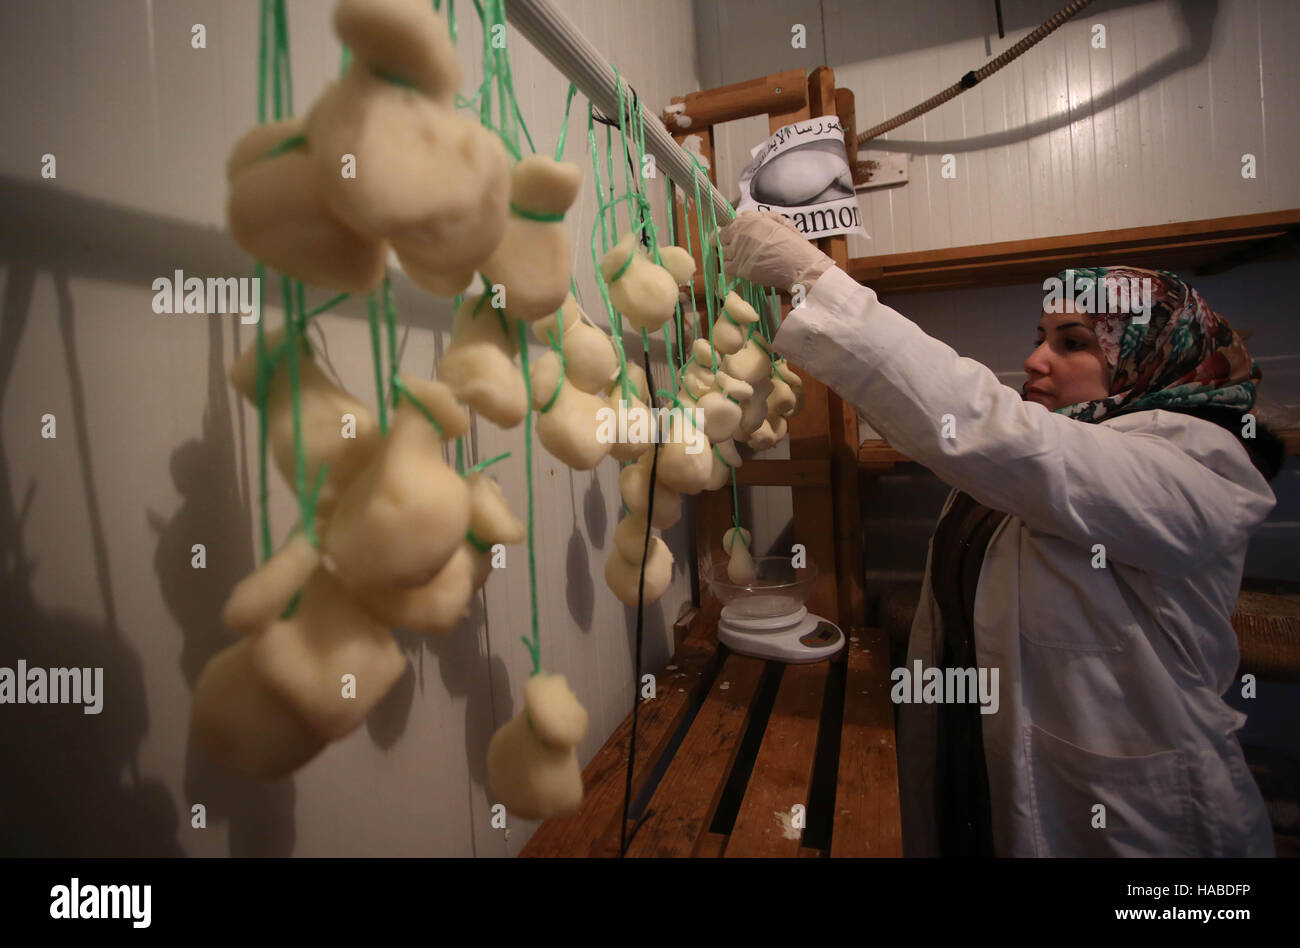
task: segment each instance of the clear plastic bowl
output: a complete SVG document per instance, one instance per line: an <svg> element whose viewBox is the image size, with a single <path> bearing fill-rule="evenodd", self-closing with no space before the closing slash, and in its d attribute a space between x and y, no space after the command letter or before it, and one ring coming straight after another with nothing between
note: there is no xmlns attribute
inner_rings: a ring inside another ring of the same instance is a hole
<svg viewBox="0 0 1300 948"><path fill-rule="evenodd" d="M764 618L783 616L796 612L805 604L818 573L813 564L797 569L792 565L790 557L769 556L754 558L756 578L751 585L740 585L732 582L727 575L727 560L714 564L703 577L716 597L737 617Z"/></svg>

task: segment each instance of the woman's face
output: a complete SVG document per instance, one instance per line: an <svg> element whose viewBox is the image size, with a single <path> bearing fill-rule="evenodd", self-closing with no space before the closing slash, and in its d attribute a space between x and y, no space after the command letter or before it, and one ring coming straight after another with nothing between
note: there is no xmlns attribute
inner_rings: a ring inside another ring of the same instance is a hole
<svg viewBox="0 0 1300 948"><path fill-rule="evenodd" d="M1071 300L1065 299L1060 313L1042 313L1032 349L1024 364L1028 378L1022 390L1023 399L1037 402L1052 410L1082 402L1103 398L1109 394L1110 370L1086 315L1076 313Z"/></svg>

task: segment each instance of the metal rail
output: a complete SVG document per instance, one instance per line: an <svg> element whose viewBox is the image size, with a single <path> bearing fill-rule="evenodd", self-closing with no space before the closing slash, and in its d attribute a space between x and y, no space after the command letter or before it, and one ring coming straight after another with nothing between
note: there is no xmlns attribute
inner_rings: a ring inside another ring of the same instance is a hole
<svg viewBox="0 0 1300 948"><path fill-rule="evenodd" d="M618 80L613 70L572 22L549 0L505 0L508 20L606 116L617 117L619 110ZM658 169L664 171L687 194L694 194L695 167L687 153L675 142L657 116L647 112L643 103L637 102L644 125L647 151L655 157ZM705 175L698 178L703 193L706 188L720 222L728 222L736 215L732 206ZM626 92L624 103L630 118L631 102Z"/></svg>

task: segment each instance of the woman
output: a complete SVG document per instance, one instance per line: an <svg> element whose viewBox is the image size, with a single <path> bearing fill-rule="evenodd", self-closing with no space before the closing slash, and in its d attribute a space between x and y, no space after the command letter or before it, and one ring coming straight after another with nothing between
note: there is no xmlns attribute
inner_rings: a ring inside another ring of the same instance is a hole
<svg viewBox="0 0 1300 948"><path fill-rule="evenodd" d="M1248 537L1277 503L1267 481L1282 464L1276 439L1240 437L1261 373L1232 329L1172 273L1146 270L1074 270L1075 287L1101 276L1151 278L1150 309L1135 316L1075 310L1074 295L1041 316L1022 395L1001 384L990 370L926 334L840 270L779 214L745 212L721 232L726 271L765 285L804 289L807 301L788 315L773 340L775 350L838 393L897 449L954 486L930 544L921 601L911 631L907 667L998 669L998 698L983 709L972 703L902 703L899 718L900 783L905 851L908 855L1273 855L1270 820L1234 733L1246 720L1220 698L1235 682L1239 651L1230 619L1240 587Z"/></svg>

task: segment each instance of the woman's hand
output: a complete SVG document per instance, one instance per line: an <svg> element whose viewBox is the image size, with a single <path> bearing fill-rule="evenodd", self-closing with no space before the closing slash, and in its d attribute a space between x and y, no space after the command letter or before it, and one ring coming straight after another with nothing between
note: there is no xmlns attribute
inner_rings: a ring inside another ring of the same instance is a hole
<svg viewBox="0 0 1300 948"><path fill-rule="evenodd" d="M720 243L724 259L724 273L730 279L737 275L758 284L789 290L796 284L803 284L805 295L819 276L833 265L833 261L804 238L789 218L774 212L745 211L720 231Z"/></svg>

